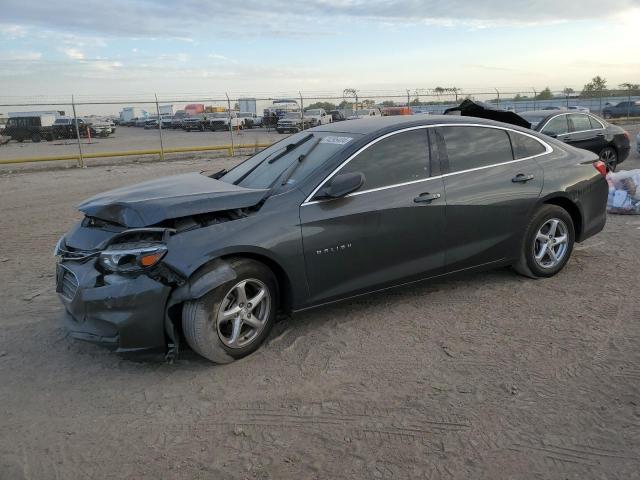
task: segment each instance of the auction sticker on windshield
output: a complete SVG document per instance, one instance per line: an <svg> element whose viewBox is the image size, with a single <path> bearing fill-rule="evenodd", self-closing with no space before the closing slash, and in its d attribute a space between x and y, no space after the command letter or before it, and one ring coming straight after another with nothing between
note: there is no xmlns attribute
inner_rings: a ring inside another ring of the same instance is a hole
<svg viewBox="0 0 640 480"><path fill-rule="evenodd" d="M344 145L351 141L352 139L351 137L337 136L327 136L323 137L320 143L336 144L340 145Z"/></svg>

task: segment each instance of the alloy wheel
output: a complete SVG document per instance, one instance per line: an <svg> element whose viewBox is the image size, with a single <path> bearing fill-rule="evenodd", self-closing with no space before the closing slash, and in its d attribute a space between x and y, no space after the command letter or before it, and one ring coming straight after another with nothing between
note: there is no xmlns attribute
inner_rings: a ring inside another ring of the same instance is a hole
<svg viewBox="0 0 640 480"><path fill-rule="evenodd" d="M223 344L230 348L242 348L253 342L263 330L269 317L271 302L271 294L266 284L257 279L245 279L233 286L226 294L219 309L216 322L218 335Z"/></svg>
<svg viewBox="0 0 640 480"><path fill-rule="evenodd" d="M615 171L617 164L617 155L615 151L610 148L605 148L600 154L600 158L605 165L608 171Z"/></svg>
<svg viewBox="0 0 640 480"><path fill-rule="evenodd" d="M533 247L534 258L536 262L541 268L550 269L555 267L562 262L568 250L568 229L566 225L562 220L555 218L551 218L542 225L536 235Z"/></svg>

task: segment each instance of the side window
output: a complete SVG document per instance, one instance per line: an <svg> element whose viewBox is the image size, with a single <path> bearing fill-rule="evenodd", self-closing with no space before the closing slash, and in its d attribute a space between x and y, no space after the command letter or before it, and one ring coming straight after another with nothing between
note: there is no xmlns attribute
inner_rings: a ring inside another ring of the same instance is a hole
<svg viewBox="0 0 640 480"><path fill-rule="evenodd" d="M546 152L546 147L539 141L529 136L510 131L508 133L511 140L515 159L521 159L539 155Z"/></svg>
<svg viewBox="0 0 640 480"><path fill-rule="evenodd" d="M418 180L429 177L429 160L428 153L429 149L426 129L418 129L393 135L374 144L359 154L341 169L339 173L363 172L366 181L360 190L366 190Z"/></svg>
<svg viewBox="0 0 640 480"><path fill-rule="evenodd" d="M594 117L590 116L589 115L589 119L591 126L592 129L603 129L604 127L602 123Z"/></svg>
<svg viewBox="0 0 640 480"><path fill-rule="evenodd" d="M569 129L568 128L567 115L560 115L553 118L546 124L542 130L542 133L549 135L562 135L568 133Z"/></svg>
<svg viewBox="0 0 640 480"><path fill-rule="evenodd" d="M442 127L439 129L443 138L449 166L449 172L461 171L505 162L513 160L513 153L507 131L501 129L469 126Z"/></svg>
<svg viewBox="0 0 640 480"><path fill-rule="evenodd" d="M579 132L592 129L590 120L586 115L578 114L570 114L568 116L573 128L570 130L573 132Z"/></svg>

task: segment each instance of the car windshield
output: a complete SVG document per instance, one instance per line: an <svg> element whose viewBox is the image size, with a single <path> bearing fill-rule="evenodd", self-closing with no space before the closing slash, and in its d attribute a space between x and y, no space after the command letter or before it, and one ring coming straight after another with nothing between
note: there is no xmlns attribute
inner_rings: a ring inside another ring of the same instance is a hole
<svg viewBox="0 0 640 480"><path fill-rule="evenodd" d="M364 110L358 110L356 111L356 115L362 116L366 116L370 114L370 110L366 109L362 109Z"/></svg>
<svg viewBox="0 0 640 480"><path fill-rule="evenodd" d="M209 115L207 115L211 118L226 118L230 115L228 113L224 112L217 112Z"/></svg>
<svg viewBox="0 0 640 480"><path fill-rule="evenodd" d="M297 119L301 118L301 114L296 112L288 112L290 113L286 113L283 118L290 119Z"/></svg>
<svg viewBox="0 0 640 480"><path fill-rule="evenodd" d="M70 124L71 122L71 120L69 119L58 119L56 120L55 120L54 124L62 125L63 124Z"/></svg>
<svg viewBox="0 0 640 480"><path fill-rule="evenodd" d="M243 118L248 118L252 117L252 113L240 113L239 112L238 117Z"/></svg>
<svg viewBox="0 0 640 480"><path fill-rule="evenodd" d="M291 177L287 180L287 184L292 185L298 183L314 170L319 167L332 155L344 148L360 135L351 133L331 134L327 132L299 132L265 149L239 165L219 179L229 183L234 183L247 188L265 189L271 186L301 155L305 155L309 152L308 157L305 156ZM298 146L287 152L287 146L301 142ZM279 153L285 153L282 157L278 158ZM273 159L273 163L268 163Z"/></svg>
<svg viewBox="0 0 640 480"><path fill-rule="evenodd" d="M322 112L318 109L310 109L305 111L305 114L310 115L320 115L321 113Z"/></svg>

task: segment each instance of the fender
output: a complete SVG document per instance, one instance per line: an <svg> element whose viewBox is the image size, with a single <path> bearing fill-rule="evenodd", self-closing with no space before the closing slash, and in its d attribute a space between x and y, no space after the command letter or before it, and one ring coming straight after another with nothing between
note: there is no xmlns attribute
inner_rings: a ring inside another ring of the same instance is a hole
<svg viewBox="0 0 640 480"><path fill-rule="evenodd" d="M192 300L197 300L221 285L238 277L236 272L226 260L218 258L203 266L195 273L181 286L173 290L169 296L165 310L165 331L170 340L168 344L167 357L168 361L172 361L178 353L179 337L176 326L169 313L172 307L185 301Z"/></svg>

